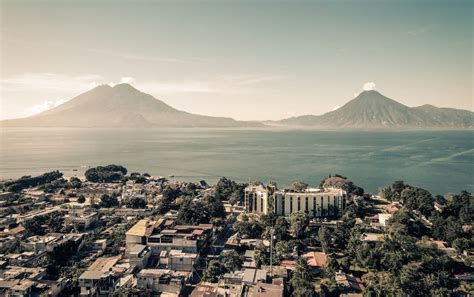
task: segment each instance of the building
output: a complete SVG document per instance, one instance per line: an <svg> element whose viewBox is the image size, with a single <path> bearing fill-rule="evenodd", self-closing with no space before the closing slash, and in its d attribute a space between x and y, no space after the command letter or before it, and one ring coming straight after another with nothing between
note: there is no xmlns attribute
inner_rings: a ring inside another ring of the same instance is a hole
<svg viewBox="0 0 474 297"><path fill-rule="evenodd" d="M144 267L147 264L151 254L150 248L148 246L144 245L137 244L126 249L126 256L129 260L129 262L132 267L136 267L140 269Z"/></svg>
<svg viewBox="0 0 474 297"><path fill-rule="evenodd" d="M143 269L138 273L137 278L137 286L139 289L143 289L151 291L154 293L173 293L179 295L190 278L192 274L191 272L180 272L174 271L167 269Z"/></svg>
<svg viewBox="0 0 474 297"><path fill-rule="evenodd" d="M104 296L111 295L114 291L118 284L119 278L114 275L112 269L117 263L120 259L120 256L113 257L103 257L98 259L92 264L89 267L79 278L79 286L82 290L80 292L81 296Z"/></svg>
<svg viewBox="0 0 474 297"><path fill-rule="evenodd" d="M261 184L248 185L245 189L245 206L248 212L255 213L264 214L268 214L270 210L269 209L269 191Z"/></svg>
<svg viewBox="0 0 474 297"><path fill-rule="evenodd" d="M200 224L196 226L191 226L183 225L173 226L168 224L169 220L162 219L154 221L144 219L138 222L126 232L126 245L129 247L139 244L143 245L147 245L152 249L152 254L157 255L166 250L180 250L186 253L197 253L208 243L211 236L212 236L213 226L212 224Z"/></svg>
<svg viewBox="0 0 474 297"><path fill-rule="evenodd" d="M249 287L248 294L248 296L259 297L283 297L284 295L284 288L283 284L272 284L264 283L260 281L259 281L254 285Z"/></svg>
<svg viewBox="0 0 474 297"><path fill-rule="evenodd" d="M308 266L313 270L320 270L324 269L325 266L327 261L327 255L323 252L308 252L301 257L305 259L306 259Z"/></svg>
<svg viewBox="0 0 474 297"><path fill-rule="evenodd" d="M336 189L332 188L330 189L310 189L300 192L289 190L283 190L277 191L274 195L274 213L283 216L287 216L295 212L303 211L313 217L337 217L341 216L346 205L347 196L346 192L341 189Z"/></svg>
<svg viewBox="0 0 474 297"><path fill-rule="evenodd" d="M159 259L160 264L165 265L171 270L180 271L187 271L192 272L196 268L194 268L197 263L198 259L198 254L194 253L186 253L179 250L171 250L169 251L162 251L160 254L160 261Z"/></svg>
<svg viewBox="0 0 474 297"><path fill-rule="evenodd" d="M303 191L286 190L277 190L271 195L269 190L260 184L248 186L245 190L245 203L246 211L250 213L265 214L272 212L277 215L282 216L288 216L292 213L300 211L305 212L314 218L321 217L337 217L341 216L346 206L348 197L346 192L341 189L332 188L322 189L309 188ZM273 203L270 203L271 199Z"/></svg>

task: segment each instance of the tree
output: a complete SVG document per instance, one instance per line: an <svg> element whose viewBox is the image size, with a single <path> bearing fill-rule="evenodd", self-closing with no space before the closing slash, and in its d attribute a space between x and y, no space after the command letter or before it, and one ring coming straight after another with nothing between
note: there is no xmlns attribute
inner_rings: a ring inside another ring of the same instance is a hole
<svg viewBox="0 0 474 297"><path fill-rule="evenodd" d="M290 280L290 284L293 290L292 296L316 296L313 284L313 278L310 272L309 268L305 259L300 258L297 262L295 269L293 272Z"/></svg>
<svg viewBox="0 0 474 297"><path fill-rule="evenodd" d="M434 199L431 194L431 193L426 190L419 188L411 187L407 187L401 192L400 197L405 207L410 210L417 210L422 214L429 217L434 209Z"/></svg>
<svg viewBox="0 0 474 297"><path fill-rule="evenodd" d="M323 251L327 253L327 250L328 252L331 236L331 234L328 228L324 226L323 226L319 228L318 233L319 240L323 249Z"/></svg>
<svg viewBox="0 0 474 297"><path fill-rule="evenodd" d="M207 211L210 218L214 218L216 217L221 218L225 218L225 210L224 206L222 202L217 196L211 195L207 195L203 200L204 206Z"/></svg>
<svg viewBox="0 0 474 297"><path fill-rule="evenodd" d="M275 254L280 261L288 257L288 255L291 255L297 245L298 245L296 241L292 240L287 240L289 241L284 240L286 241L277 241L275 245Z"/></svg>
<svg viewBox="0 0 474 297"><path fill-rule="evenodd" d="M454 247L458 253L461 254L465 251L470 249L472 245L472 244L471 240L464 238L457 238L453 241L452 245L453 249Z"/></svg>
<svg viewBox="0 0 474 297"><path fill-rule="evenodd" d="M225 254L222 261L224 268L228 271L233 271L240 270L242 266L243 262L243 257L238 252L234 251L230 251Z"/></svg>
<svg viewBox="0 0 474 297"><path fill-rule="evenodd" d="M302 192L306 190L308 188L308 184L304 183L305 182L296 181L295 183L294 181L291 187L294 191L298 192Z"/></svg>
<svg viewBox="0 0 474 297"><path fill-rule="evenodd" d="M290 225L285 217L278 217L275 222L274 229L274 237L276 241L289 240L290 238L289 232L290 230Z"/></svg>
<svg viewBox="0 0 474 297"><path fill-rule="evenodd" d="M94 167L89 169L85 171L85 176L88 181L102 183L114 182L122 180L126 174L128 170L124 167L119 165L108 165L106 166L102 166Z"/></svg>
<svg viewBox="0 0 474 297"><path fill-rule="evenodd" d="M100 199L100 206L105 208L109 208L120 205L119 204L119 202L115 195L112 195L110 196L106 194L103 194Z"/></svg>
<svg viewBox="0 0 474 297"><path fill-rule="evenodd" d="M289 219L291 228L297 239L302 239L304 235L309 224L310 218L309 220L309 215L305 213L300 211L301 212L295 212L291 214L290 215Z"/></svg>
<svg viewBox="0 0 474 297"><path fill-rule="evenodd" d="M208 264L208 268L204 271L202 279L205 281L212 282L217 282L220 276L224 273L225 273L225 269L218 260L211 260Z"/></svg>
<svg viewBox="0 0 474 297"><path fill-rule="evenodd" d="M229 203L233 206L239 203L241 199L241 197L239 193L240 192L235 191L233 192L232 192L229 198Z"/></svg>
<svg viewBox="0 0 474 297"><path fill-rule="evenodd" d="M85 203L86 200L84 195L80 194L82 195L79 195L78 199L77 197L77 202L83 204L81 203Z"/></svg>
<svg viewBox="0 0 474 297"><path fill-rule="evenodd" d="M178 215L176 222L178 224L185 224L196 225L202 223L209 223L211 218L209 214L209 209L207 209L205 205L200 201L194 201L190 198L184 200L179 210Z"/></svg>
<svg viewBox="0 0 474 297"><path fill-rule="evenodd" d="M137 209L141 208L145 208L147 204L145 200L141 198L137 197L132 197L125 200L125 205L129 208Z"/></svg>

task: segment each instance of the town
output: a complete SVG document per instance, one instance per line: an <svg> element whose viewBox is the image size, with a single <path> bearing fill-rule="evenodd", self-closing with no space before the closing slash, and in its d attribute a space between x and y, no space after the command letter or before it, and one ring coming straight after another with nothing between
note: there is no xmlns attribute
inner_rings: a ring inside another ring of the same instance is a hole
<svg viewBox="0 0 474 297"><path fill-rule="evenodd" d="M0 181L0 295L5 296L284 296L470 296L474 290L474 243L472 238L473 196L466 191L440 196L399 181L381 187L380 192L369 194L346 177L336 174L325 177L311 186L299 181L284 189L273 182L266 184L257 181L243 184L222 177L214 186L205 181L193 182L173 181L145 173L129 172L120 164L88 168L83 177L66 177L59 171Z"/></svg>

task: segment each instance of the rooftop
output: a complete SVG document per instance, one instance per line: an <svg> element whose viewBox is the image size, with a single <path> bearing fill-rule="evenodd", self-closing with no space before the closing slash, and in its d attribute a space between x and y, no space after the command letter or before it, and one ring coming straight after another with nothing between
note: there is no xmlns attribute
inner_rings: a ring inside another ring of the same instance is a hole
<svg viewBox="0 0 474 297"><path fill-rule="evenodd" d="M126 235L142 236L146 236L151 234L154 228L154 224L155 222L144 219L139 221L132 227L126 232Z"/></svg>
<svg viewBox="0 0 474 297"><path fill-rule="evenodd" d="M99 271L106 272L108 271L119 261L121 257L119 256L115 256L113 257L106 257L98 258L88 269L88 271Z"/></svg>

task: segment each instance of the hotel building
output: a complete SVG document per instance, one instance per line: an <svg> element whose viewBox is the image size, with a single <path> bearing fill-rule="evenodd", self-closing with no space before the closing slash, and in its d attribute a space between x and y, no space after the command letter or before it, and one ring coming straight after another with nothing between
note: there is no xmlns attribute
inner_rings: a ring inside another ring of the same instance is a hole
<svg viewBox="0 0 474 297"><path fill-rule="evenodd" d="M289 216L291 213L300 211L308 213L311 217L337 217L341 216L346 206L348 197L346 192L341 189L330 188L326 189L312 189L310 188L300 192L291 190L278 190L271 196L266 188L260 184L256 186L250 186L245 189L245 204L247 212L252 213L267 214L271 212L280 216ZM273 197L273 203L268 202Z"/></svg>

